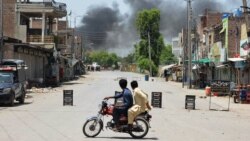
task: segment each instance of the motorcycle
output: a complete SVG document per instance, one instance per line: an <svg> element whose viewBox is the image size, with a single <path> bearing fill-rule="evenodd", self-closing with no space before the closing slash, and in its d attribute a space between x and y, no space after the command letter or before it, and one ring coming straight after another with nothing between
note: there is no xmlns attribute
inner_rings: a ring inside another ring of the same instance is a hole
<svg viewBox="0 0 250 141"><path fill-rule="evenodd" d="M128 120L126 116L122 115L121 115L118 123L118 127L115 127L114 121L112 120L108 122L107 121L106 129L109 129L115 132L126 133L130 134L133 138L142 138L146 136L149 130L150 126L150 120L152 117L148 112L144 112L137 116L134 121L132 127L132 129L129 129L127 124ZM105 115L108 116L112 116L114 107L114 104L110 104L109 105L108 100L103 100L101 104L100 105L100 109L97 115L88 119L87 120L84 124L83 127L83 134L87 137L95 137L100 134L101 130L103 130L104 125L103 120L102 120Z"/></svg>

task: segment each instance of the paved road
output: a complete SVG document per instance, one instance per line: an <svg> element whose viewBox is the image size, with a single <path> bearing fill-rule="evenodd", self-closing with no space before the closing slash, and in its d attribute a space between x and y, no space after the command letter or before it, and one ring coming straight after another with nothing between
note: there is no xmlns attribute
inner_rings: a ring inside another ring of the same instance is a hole
<svg viewBox="0 0 250 141"><path fill-rule="evenodd" d="M144 80L143 75L128 73L113 71L115 72L92 72L76 81L69 82L59 88L41 91L35 89L33 93L28 94L28 99L24 105L17 104L13 107L0 106L0 141L88 141L102 141L123 140L125 139L132 140L128 134L115 133L106 129L96 138L86 138L82 133L82 126L87 118L97 113L98 105L105 96L113 95L115 90L120 90L117 79L117 77L125 77L130 81L133 79L138 79L140 87L149 94L153 91L159 91L163 93L163 109L154 108L151 112L153 118L151 123L152 127L144 140L175 141L209 141L213 140L222 141L249 141L250 135L250 109L249 105L235 104L231 103L231 112L208 111L208 99L203 99L197 98L197 110L185 110L184 105L185 95L190 94L203 95L203 91L182 89L180 83L166 82L162 79L155 78L147 82ZM62 101L63 95L61 91L65 89L74 89L74 106L62 106ZM227 107L227 99L223 98L213 98L213 105L215 108L222 109Z"/></svg>

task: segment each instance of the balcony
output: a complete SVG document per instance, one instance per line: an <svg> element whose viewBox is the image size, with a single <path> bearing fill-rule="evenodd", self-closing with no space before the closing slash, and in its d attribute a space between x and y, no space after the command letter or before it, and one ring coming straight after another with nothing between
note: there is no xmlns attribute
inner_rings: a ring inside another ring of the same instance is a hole
<svg viewBox="0 0 250 141"><path fill-rule="evenodd" d="M54 36L51 36L47 35L49 36L44 36L44 42L42 40L42 36L38 35L31 35L27 36L27 42L31 43L54 43Z"/></svg>
<svg viewBox="0 0 250 141"><path fill-rule="evenodd" d="M41 13L45 12L47 16L50 16L60 18L65 17L67 15L67 11L66 9L67 7L65 3L62 3L56 2L53 0L45 0L38 2L36 1L32 2L32 0L28 1L30 2L21 2L17 3L17 11L23 13L25 13L26 16L33 17L41 17L42 15Z"/></svg>

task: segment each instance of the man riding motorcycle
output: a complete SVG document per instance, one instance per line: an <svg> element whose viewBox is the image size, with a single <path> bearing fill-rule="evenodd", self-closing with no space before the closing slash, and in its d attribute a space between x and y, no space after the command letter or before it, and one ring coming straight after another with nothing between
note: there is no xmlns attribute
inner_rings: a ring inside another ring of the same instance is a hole
<svg viewBox="0 0 250 141"><path fill-rule="evenodd" d="M102 102L99 107L99 108L98 112L96 116L93 116L87 119L83 126L83 132L85 136L90 137L96 137L102 130L103 132L104 126L103 117L113 116L113 120L107 122L106 125L106 129L109 129L115 132L123 133L127 133L131 135L134 138L142 138L146 136L149 130L150 126L150 120L152 116L147 112L139 114L139 115L130 119L133 119L133 127L130 131L128 127L127 111L133 104L133 97L130 90L126 88L127 84L126 80L123 79L118 82L123 90L122 92L115 96L106 97ZM116 101L115 104L109 104L107 99L109 99L110 98L115 98ZM115 127L114 122L115 120L116 125ZM123 102L118 102L118 101L122 101ZM118 104L116 103L120 103L120 105Z"/></svg>
<svg viewBox="0 0 250 141"><path fill-rule="evenodd" d="M122 98L122 103L118 104L120 105L115 105L114 109L113 110L113 119L115 123L116 127L118 127L118 122L121 115L123 115L127 116L128 109L131 107L132 107L133 103L133 97L131 92L127 87L127 80L123 79L122 78L119 82L119 84L123 91L120 94L113 96L103 98L106 99L114 98L115 99Z"/></svg>
<svg viewBox="0 0 250 141"><path fill-rule="evenodd" d="M128 111L128 127L130 131L132 129L132 125L135 118L140 114L148 110L151 110L151 106L149 105L148 96L147 94L142 91L142 90L138 88L138 84L137 81L132 81L131 84L131 86L133 90L133 94L135 103L134 104Z"/></svg>

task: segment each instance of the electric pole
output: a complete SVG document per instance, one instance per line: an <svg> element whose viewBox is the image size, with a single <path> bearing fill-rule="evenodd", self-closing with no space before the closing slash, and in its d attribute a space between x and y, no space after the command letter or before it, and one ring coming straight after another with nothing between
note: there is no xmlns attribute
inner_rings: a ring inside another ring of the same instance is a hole
<svg viewBox="0 0 250 141"><path fill-rule="evenodd" d="M192 49L191 34L191 30L192 14L192 9L191 4L192 0L188 0L187 2L188 16L188 35L187 33L188 39L188 61L189 59L188 64L188 81L189 87L187 88L191 89L192 87Z"/></svg>
<svg viewBox="0 0 250 141"><path fill-rule="evenodd" d="M247 0L242 0L243 4L244 15L246 23L247 31L248 32L249 31L248 24L248 13Z"/></svg>
<svg viewBox="0 0 250 141"><path fill-rule="evenodd" d="M0 62L3 58L3 51L2 53L4 43L2 42L4 41L3 36L3 0L0 0L0 13L1 11L0 16L0 21L1 19L0 24Z"/></svg>
<svg viewBox="0 0 250 141"><path fill-rule="evenodd" d="M148 44L148 50L150 63L149 66L150 64L150 76L152 76L152 68L151 61L152 63L151 56L151 41L149 40L151 40L150 36L150 32L148 30L148 42L149 46Z"/></svg>

